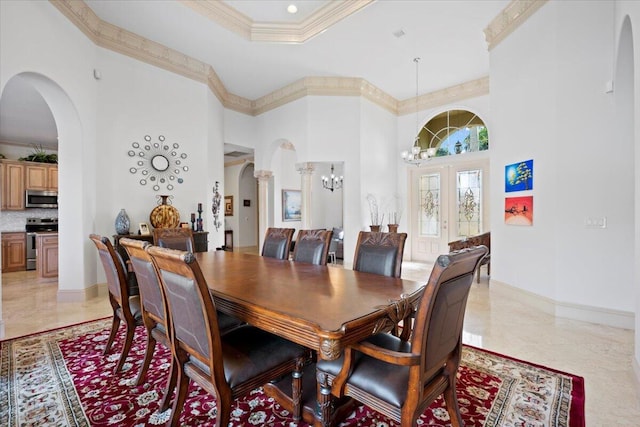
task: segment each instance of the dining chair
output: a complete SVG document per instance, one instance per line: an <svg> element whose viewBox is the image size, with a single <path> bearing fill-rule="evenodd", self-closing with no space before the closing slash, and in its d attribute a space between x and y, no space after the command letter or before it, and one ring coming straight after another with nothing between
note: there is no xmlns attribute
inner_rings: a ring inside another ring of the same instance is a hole
<svg viewBox="0 0 640 427"><path fill-rule="evenodd" d="M405 242L407 237L407 233L397 233L369 232L361 231L359 234L354 255L353 269L357 271L367 272L392 277L400 277Z"/></svg>
<svg viewBox="0 0 640 427"><path fill-rule="evenodd" d="M319 265L326 265L327 263L330 244L333 232L330 230L319 229L317 230L299 230L297 236L293 254L293 261L309 263Z"/></svg>
<svg viewBox="0 0 640 427"><path fill-rule="evenodd" d="M109 294L109 300L113 310L113 319L110 334L102 355L106 355L110 351L121 322L124 322L126 329L125 339L118 362L113 373L118 373L123 367L132 343L136 326L142 325L142 315L139 295L130 295L127 278L127 269L121 257L114 249L109 239L100 235L92 234L88 237L94 242L106 275Z"/></svg>
<svg viewBox="0 0 640 427"><path fill-rule="evenodd" d="M295 229L291 228L268 228L266 233L261 255L265 257L275 258L285 260L289 259L289 255L292 239Z"/></svg>
<svg viewBox="0 0 640 427"><path fill-rule="evenodd" d="M143 322L147 332L147 341L144 359L136 380L136 385L142 385L155 350L156 342L159 342L167 348L171 349L170 341L168 333L167 321L168 317L157 273L150 257L146 249L151 246L150 242L125 238L121 238L119 243L125 250L129 257L130 262L137 277L140 290L141 309ZM172 362L168 379L160 406L159 412L163 412L169 408L171 396L175 387L177 378L177 369Z"/></svg>
<svg viewBox="0 0 640 427"><path fill-rule="evenodd" d="M216 398L216 426L228 426L230 417L232 400L271 381L292 373L292 388L300 394L302 368L309 358L309 351L303 347L259 329L248 325L241 326L221 336L215 304L197 261L192 253L152 246L148 250L159 274L169 313L169 331L173 356L177 363L178 371L177 391L172 408L170 426L180 426L180 416L186 399L190 380L194 381ZM299 397L293 415L297 421L301 418Z"/></svg>
<svg viewBox="0 0 640 427"><path fill-rule="evenodd" d="M406 341L391 334L380 333L346 348L341 358L332 361L318 360L317 366L319 385L326 393L330 392L337 397L349 396L397 422L403 427L416 426L416 420L438 396L443 395L452 426L458 427L463 425L456 395L456 377L462 353L462 330L467 300L475 272L481 260L489 252L485 246L477 246L472 248L441 255L437 259L417 308L413 331L410 340ZM330 416L327 411L322 416Z"/></svg>
<svg viewBox="0 0 640 427"><path fill-rule="evenodd" d="M186 228L154 228L153 233L154 245L162 247L174 249L191 252L195 252L195 246L192 229Z"/></svg>

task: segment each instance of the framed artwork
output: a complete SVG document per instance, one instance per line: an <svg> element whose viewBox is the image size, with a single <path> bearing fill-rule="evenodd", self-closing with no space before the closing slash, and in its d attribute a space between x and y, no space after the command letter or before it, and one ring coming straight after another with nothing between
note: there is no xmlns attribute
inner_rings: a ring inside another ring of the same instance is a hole
<svg viewBox="0 0 640 427"><path fill-rule="evenodd" d="M505 192L524 191L533 189L533 159L515 163L505 166Z"/></svg>
<svg viewBox="0 0 640 427"><path fill-rule="evenodd" d="M146 223L139 223L139 229L140 235L151 235L149 225Z"/></svg>
<svg viewBox="0 0 640 427"><path fill-rule="evenodd" d="M225 216L233 216L233 196L225 196L224 199L224 208Z"/></svg>
<svg viewBox="0 0 640 427"><path fill-rule="evenodd" d="M533 222L533 196L524 196L520 197L509 197L505 198L505 224L510 225L532 226Z"/></svg>
<svg viewBox="0 0 640 427"><path fill-rule="evenodd" d="M301 221L301 190L282 190L282 221Z"/></svg>

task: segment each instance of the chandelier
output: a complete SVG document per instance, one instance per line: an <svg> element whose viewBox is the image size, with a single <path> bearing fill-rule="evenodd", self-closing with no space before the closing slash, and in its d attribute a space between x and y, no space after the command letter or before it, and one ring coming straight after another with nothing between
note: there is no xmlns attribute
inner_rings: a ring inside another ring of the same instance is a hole
<svg viewBox="0 0 640 427"><path fill-rule="evenodd" d="M339 177L334 174L334 166L332 163L331 168L331 174L329 177L325 176L322 176L322 184L324 188L332 192L335 190L342 188L344 179L343 176L339 176Z"/></svg>
<svg viewBox="0 0 640 427"><path fill-rule="evenodd" d="M415 113L416 117L416 126L417 132L413 145L410 150L406 150L401 153L402 159L407 163L419 166L424 162L435 156L436 152L436 148L429 147L425 150L422 149L419 142L420 140L420 130L418 118L418 105L419 87L418 83L419 71L419 64L420 58L417 57L413 59L416 65L416 90L415 105L416 109Z"/></svg>

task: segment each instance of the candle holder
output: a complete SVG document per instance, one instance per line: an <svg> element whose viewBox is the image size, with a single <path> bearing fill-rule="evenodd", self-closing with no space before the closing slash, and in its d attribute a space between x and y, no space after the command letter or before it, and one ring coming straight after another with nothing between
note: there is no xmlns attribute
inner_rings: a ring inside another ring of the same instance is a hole
<svg viewBox="0 0 640 427"><path fill-rule="evenodd" d="M196 222L195 213L191 213L191 217L192 231L196 231L195 222Z"/></svg>
<svg viewBox="0 0 640 427"><path fill-rule="evenodd" d="M201 216L203 211L202 207L202 203L198 203L198 207L197 211L198 213L197 226L197 230L195 231L203 231L203 223L202 216Z"/></svg>

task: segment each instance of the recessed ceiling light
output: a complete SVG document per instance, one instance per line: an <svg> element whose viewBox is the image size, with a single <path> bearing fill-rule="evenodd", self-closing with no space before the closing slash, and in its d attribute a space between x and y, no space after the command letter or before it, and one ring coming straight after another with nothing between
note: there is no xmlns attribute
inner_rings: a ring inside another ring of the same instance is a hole
<svg viewBox="0 0 640 427"><path fill-rule="evenodd" d="M297 13L298 9L296 5L295 4L291 4L287 7L287 11L291 14L293 14Z"/></svg>

